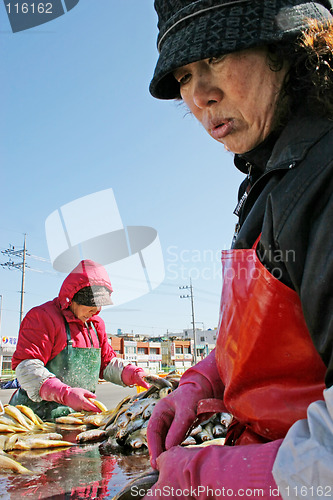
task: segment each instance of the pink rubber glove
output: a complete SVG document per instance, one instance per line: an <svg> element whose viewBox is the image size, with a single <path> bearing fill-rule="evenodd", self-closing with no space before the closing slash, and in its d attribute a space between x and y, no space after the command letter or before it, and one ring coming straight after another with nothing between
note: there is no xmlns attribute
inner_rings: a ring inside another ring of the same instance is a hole
<svg viewBox="0 0 333 500"><path fill-rule="evenodd" d="M147 431L147 437L151 463L152 467L156 469L156 459L163 451L167 450L183 441L189 429L194 422L197 416L197 406L199 401L203 399L214 398L223 399L224 387L218 373L215 360L215 349L205 359L186 371L181 378L178 388L166 397L159 401L155 407L152 415L149 420Z"/></svg>
<svg viewBox="0 0 333 500"><path fill-rule="evenodd" d="M157 460L158 468L160 472L158 480L144 498L144 500L164 498L168 497L183 500L193 499L200 500L219 498L245 499L243 498L271 500L275 498L282 498L272 475L272 470L276 455L282 440L278 440L269 443L230 447L213 445L201 448L197 447L189 448L177 446L161 454Z"/></svg>
<svg viewBox="0 0 333 500"><path fill-rule="evenodd" d="M99 412L102 411L86 398L96 398L96 395L87 390L80 388L73 388L65 384L55 377L50 377L42 385L39 392L42 399L46 401L53 401L65 406L68 406L76 411L86 410L87 411Z"/></svg>
<svg viewBox="0 0 333 500"><path fill-rule="evenodd" d="M149 385L145 382L143 377L147 375L143 369L134 365L130 364L129 364L124 367L124 368L121 375L122 380L124 384L128 386L137 385L142 387L146 389L148 389Z"/></svg>

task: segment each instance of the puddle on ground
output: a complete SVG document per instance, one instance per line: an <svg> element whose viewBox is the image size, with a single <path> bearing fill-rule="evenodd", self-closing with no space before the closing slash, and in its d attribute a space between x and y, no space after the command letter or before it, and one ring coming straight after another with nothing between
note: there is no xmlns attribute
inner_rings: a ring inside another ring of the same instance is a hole
<svg viewBox="0 0 333 500"><path fill-rule="evenodd" d="M0 474L0 499L7 500L19 500L33 498L34 500L51 498L55 500L70 499L111 499L132 479L151 468L148 453L138 451L127 455L112 451L100 443L91 443L83 445L76 445L69 448L12 452L8 454L34 473L30 475L21 475L12 473L6 474ZM62 432L64 439L74 443L77 432L67 433Z"/></svg>

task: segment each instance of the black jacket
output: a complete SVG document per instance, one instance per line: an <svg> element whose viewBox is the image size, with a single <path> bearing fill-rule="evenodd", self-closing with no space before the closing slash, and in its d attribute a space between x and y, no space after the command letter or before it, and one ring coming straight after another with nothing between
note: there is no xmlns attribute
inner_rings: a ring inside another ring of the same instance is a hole
<svg viewBox="0 0 333 500"><path fill-rule="evenodd" d="M251 248L261 232L261 237L257 252L259 258L268 270L277 278L296 291L301 301L305 319L316 349L327 367L325 383L329 388L333 383L333 233L332 229L333 213L333 121L322 118L299 115L292 119L277 138L269 139L267 144L258 151L235 157L235 164L242 171L250 170L248 178L242 183L239 194L239 200L243 199L238 208L239 222L232 248Z"/></svg>

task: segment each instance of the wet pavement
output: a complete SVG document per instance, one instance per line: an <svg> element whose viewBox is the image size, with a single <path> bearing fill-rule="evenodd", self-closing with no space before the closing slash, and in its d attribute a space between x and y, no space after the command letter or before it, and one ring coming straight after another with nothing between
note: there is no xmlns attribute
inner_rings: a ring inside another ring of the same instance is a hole
<svg viewBox="0 0 333 500"><path fill-rule="evenodd" d="M10 455L32 471L32 475L4 474L0 476L0 499L17 500L22 498L41 499L51 498L56 499L111 499L132 479L141 473L150 469L148 454L135 454L127 455L104 453L99 442L82 446L82 445L60 450L39 452L37 450L17 453L11 452Z"/></svg>
<svg viewBox="0 0 333 500"><path fill-rule="evenodd" d="M32 475L23 475L12 473L0 473L0 499L11 500L30 498L35 500L51 498L56 500L69 499L111 499L133 478L150 469L149 457L147 452L134 452L129 455L114 452L101 443L90 443L82 445L76 445L66 448L51 450L13 451L7 454L32 471ZM97 398L101 401L110 409L128 394L133 394L137 391L132 389L116 387L111 384L101 384L96 391ZM65 440L75 443L75 437L80 431L73 426L72 430L57 428L57 432L61 433ZM0 398L3 403L7 403L13 390L0 390Z"/></svg>

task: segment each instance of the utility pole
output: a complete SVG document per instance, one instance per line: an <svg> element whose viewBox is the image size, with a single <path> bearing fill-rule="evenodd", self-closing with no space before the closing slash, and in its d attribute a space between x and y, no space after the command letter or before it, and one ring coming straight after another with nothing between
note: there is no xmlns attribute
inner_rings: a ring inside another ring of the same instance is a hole
<svg viewBox="0 0 333 500"><path fill-rule="evenodd" d="M24 292L25 280L25 270L27 266L26 263L26 256L30 254L28 254L26 248L26 234L24 234L24 242L23 249L15 250L14 246L10 245L10 248L3 251L1 253L9 256L9 261L3 264L0 264L2 267L6 267L10 269L18 269L22 271L21 293L20 312L20 324L21 324L23 317ZM17 257L22 258L22 262L17 263L12 260L13 257Z"/></svg>
<svg viewBox="0 0 333 500"><path fill-rule="evenodd" d="M168 328L167 330L167 359L167 369L169 369L170 365L170 356L171 356L170 352L169 335Z"/></svg>
<svg viewBox="0 0 333 500"><path fill-rule="evenodd" d="M24 234L24 242L23 253L22 272L21 291L20 313L20 325L23 319L23 314L24 294L25 277L26 257L26 234Z"/></svg>
<svg viewBox="0 0 333 500"><path fill-rule="evenodd" d="M190 291L190 295L181 295L180 298L191 298L192 318L193 337L194 343L194 364L198 363L197 362L197 357L196 338L196 330L195 326L194 309L194 304L193 291L192 282L190 278L190 285L179 287L179 289L189 289Z"/></svg>

